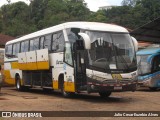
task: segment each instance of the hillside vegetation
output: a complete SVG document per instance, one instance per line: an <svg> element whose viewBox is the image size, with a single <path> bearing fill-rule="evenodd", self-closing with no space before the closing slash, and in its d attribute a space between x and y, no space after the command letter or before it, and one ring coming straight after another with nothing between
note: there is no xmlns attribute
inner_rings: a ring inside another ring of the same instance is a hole
<svg viewBox="0 0 160 120"><path fill-rule="evenodd" d="M100 10L96 12L92 12L87 8L87 4L82 0L33 0L28 6L25 2L20 2L4 5L0 8L0 33L6 34L15 37L20 36L39 30L52 26L62 23L70 21L93 21L109 23L117 24L131 29L134 29L138 27L159 17L160 13L160 0L123 0L122 2L122 6L113 7L112 9L106 10Z"/></svg>

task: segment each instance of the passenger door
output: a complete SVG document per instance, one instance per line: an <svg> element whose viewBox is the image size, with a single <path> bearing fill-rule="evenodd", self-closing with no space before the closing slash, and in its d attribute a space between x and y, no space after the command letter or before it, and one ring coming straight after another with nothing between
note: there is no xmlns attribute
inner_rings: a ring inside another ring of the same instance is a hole
<svg viewBox="0 0 160 120"><path fill-rule="evenodd" d="M75 92L75 82L74 73L74 69L73 65L74 66L73 64L74 60L73 62L73 57L72 48L70 43L65 43L65 47L64 58L64 65L63 67L65 71L64 84L64 90L67 92Z"/></svg>
<svg viewBox="0 0 160 120"><path fill-rule="evenodd" d="M85 56L85 52L83 44L83 41L81 40L77 40L74 44L73 51L74 55L73 53L74 64L75 62L74 66L74 70L75 82L76 87L78 90L82 90L86 88L85 84L86 85L87 85L86 74L86 66L85 62L86 64L85 59L86 59Z"/></svg>

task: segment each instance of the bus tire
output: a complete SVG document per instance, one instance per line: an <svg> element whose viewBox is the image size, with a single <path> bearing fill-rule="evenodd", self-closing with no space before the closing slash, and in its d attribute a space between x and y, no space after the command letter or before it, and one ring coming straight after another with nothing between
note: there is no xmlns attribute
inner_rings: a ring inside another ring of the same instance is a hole
<svg viewBox="0 0 160 120"><path fill-rule="evenodd" d="M64 87L64 75L60 75L59 78L60 85L60 89L62 94L65 98L71 97L72 93L70 92L66 92L64 89L65 85Z"/></svg>
<svg viewBox="0 0 160 120"><path fill-rule="evenodd" d="M106 98L110 96L111 94L111 92L107 91L109 92L99 92L99 94L102 98Z"/></svg>
<svg viewBox="0 0 160 120"><path fill-rule="evenodd" d="M19 91L23 91L24 89L24 88L21 84L20 76L18 75L17 74L15 78L16 82L16 89Z"/></svg>

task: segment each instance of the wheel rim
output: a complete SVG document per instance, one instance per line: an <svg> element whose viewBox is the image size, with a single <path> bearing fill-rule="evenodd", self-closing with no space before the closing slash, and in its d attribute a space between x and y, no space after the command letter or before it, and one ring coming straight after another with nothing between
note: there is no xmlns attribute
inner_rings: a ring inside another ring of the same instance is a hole
<svg viewBox="0 0 160 120"><path fill-rule="evenodd" d="M63 95L63 96L68 97L70 94L69 93L65 91L64 86L65 88L64 84L64 82L61 90Z"/></svg>
<svg viewBox="0 0 160 120"><path fill-rule="evenodd" d="M16 83L17 89L20 89L20 81L17 77L17 85Z"/></svg>

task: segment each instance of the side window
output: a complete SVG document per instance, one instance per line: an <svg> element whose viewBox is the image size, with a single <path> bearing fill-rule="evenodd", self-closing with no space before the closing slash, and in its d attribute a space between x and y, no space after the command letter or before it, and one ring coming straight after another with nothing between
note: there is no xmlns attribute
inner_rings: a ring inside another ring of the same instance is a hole
<svg viewBox="0 0 160 120"><path fill-rule="evenodd" d="M30 40L30 51L38 50L39 48L39 38L32 40Z"/></svg>
<svg viewBox="0 0 160 120"><path fill-rule="evenodd" d="M74 42L78 39L80 39L80 36L77 34L81 31L80 30L79 28L72 28L70 29L66 29L67 31L68 40L71 42Z"/></svg>
<svg viewBox="0 0 160 120"><path fill-rule="evenodd" d="M13 56L17 55L16 54L16 44L13 44Z"/></svg>
<svg viewBox="0 0 160 120"><path fill-rule="evenodd" d="M48 50L51 50L51 44L52 34L47 35L45 37L44 44L44 48L48 48Z"/></svg>
<svg viewBox="0 0 160 120"><path fill-rule="evenodd" d="M39 38L36 38L34 41L34 50L39 50Z"/></svg>
<svg viewBox="0 0 160 120"><path fill-rule="evenodd" d="M25 43L23 42L21 42L21 52L22 52L26 51L24 50L25 48Z"/></svg>
<svg viewBox="0 0 160 120"><path fill-rule="evenodd" d="M18 55L20 48L20 43L17 43L13 45L13 54L14 56L18 56Z"/></svg>
<svg viewBox="0 0 160 120"><path fill-rule="evenodd" d="M29 48L29 41L25 41L24 44L24 52L28 52Z"/></svg>
<svg viewBox="0 0 160 120"><path fill-rule="evenodd" d="M160 56L158 56L160 55L156 56L153 58L153 61L152 66L153 64L152 68L152 72L155 72L160 71Z"/></svg>
<svg viewBox="0 0 160 120"><path fill-rule="evenodd" d="M57 38L57 34L55 34L57 33L53 34L53 39L52 46L52 50L55 51L58 49L57 43L58 39Z"/></svg>
<svg viewBox="0 0 160 120"><path fill-rule="evenodd" d="M33 51L34 49L34 41L32 40L30 40L30 51Z"/></svg>
<svg viewBox="0 0 160 120"><path fill-rule="evenodd" d="M41 37L40 40L40 49L44 49L44 37Z"/></svg>
<svg viewBox="0 0 160 120"><path fill-rule="evenodd" d="M28 52L29 48L29 41L25 41L21 42L21 52Z"/></svg>
<svg viewBox="0 0 160 120"><path fill-rule="evenodd" d="M62 32L54 33L53 36L52 49L54 51L60 52L64 51L64 41L65 43L63 32L61 31Z"/></svg>
<svg viewBox="0 0 160 120"><path fill-rule="evenodd" d="M71 49L71 44L70 43L66 43L65 46L65 57L64 55L65 58L64 59L66 63L72 66L73 66L72 54Z"/></svg>
<svg viewBox="0 0 160 120"><path fill-rule="evenodd" d="M12 45L7 45L6 48L6 55L7 57L11 57L12 53Z"/></svg>
<svg viewBox="0 0 160 120"><path fill-rule="evenodd" d="M16 46L16 56L18 56L18 54L20 51L20 43L17 43Z"/></svg>
<svg viewBox="0 0 160 120"><path fill-rule="evenodd" d="M62 51L60 52L64 51L64 45L65 41L64 37L63 32L59 32L61 33L58 33L58 41L59 49L56 51Z"/></svg>

